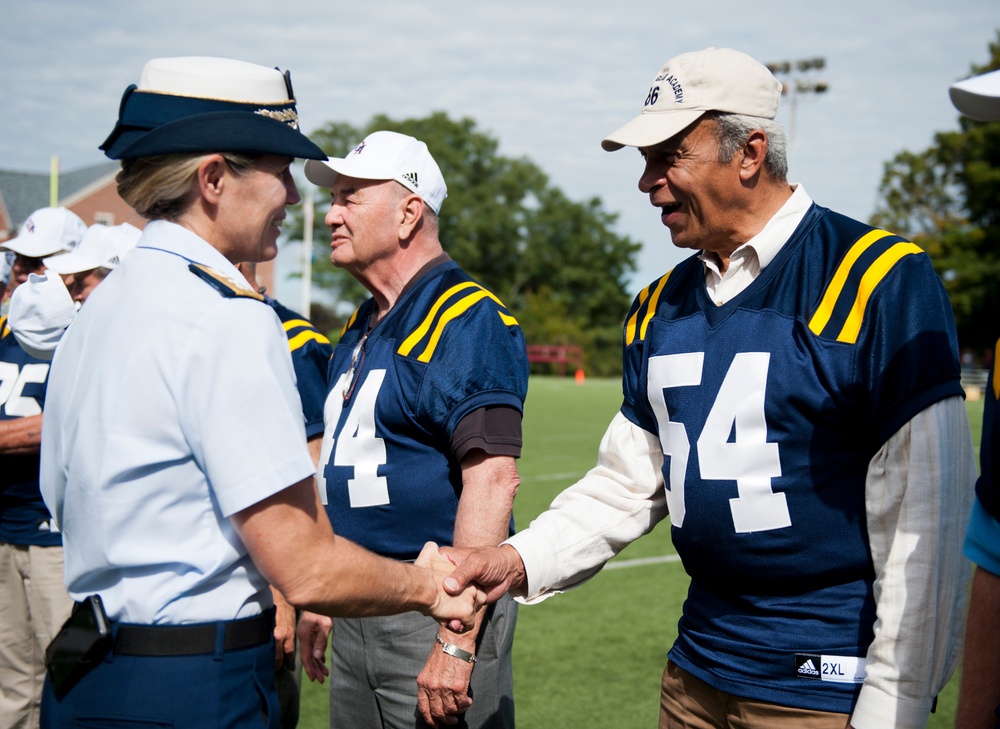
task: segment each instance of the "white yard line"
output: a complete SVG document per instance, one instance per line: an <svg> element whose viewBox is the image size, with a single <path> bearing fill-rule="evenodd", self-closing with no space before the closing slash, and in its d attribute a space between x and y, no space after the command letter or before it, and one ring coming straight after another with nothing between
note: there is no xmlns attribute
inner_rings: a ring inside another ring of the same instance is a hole
<svg viewBox="0 0 1000 729"><path fill-rule="evenodd" d="M620 569L625 568L655 564L679 562L680 560L679 556L675 554L654 557L640 558L608 562L604 568L604 570Z"/></svg>

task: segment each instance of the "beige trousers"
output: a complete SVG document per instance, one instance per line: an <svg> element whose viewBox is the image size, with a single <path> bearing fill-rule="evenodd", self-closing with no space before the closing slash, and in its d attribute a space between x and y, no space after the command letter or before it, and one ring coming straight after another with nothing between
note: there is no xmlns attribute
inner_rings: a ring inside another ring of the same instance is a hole
<svg viewBox="0 0 1000 729"><path fill-rule="evenodd" d="M0 543L0 729L36 729L39 725L39 707L45 675L44 651L69 615L73 604L64 587L62 547L23 546Z"/></svg>
<svg viewBox="0 0 1000 729"><path fill-rule="evenodd" d="M661 690L661 705L659 729L773 729L780 727L799 729L846 729L849 717L845 714L790 708L763 701L734 696L714 688L668 661L663 674Z"/></svg>

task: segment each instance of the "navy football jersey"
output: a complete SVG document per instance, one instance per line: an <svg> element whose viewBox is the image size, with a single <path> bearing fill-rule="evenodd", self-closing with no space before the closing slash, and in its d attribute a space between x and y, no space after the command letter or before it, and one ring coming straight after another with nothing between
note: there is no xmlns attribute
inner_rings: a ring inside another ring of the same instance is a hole
<svg viewBox="0 0 1000 729"><path fill-rule="evenodd" d="M452 543L455 516L462 485L460 465L450 453L450 437L463 418L474 410L489 406L507 406L522 412L527 389L528 367L524 338L518 323L498 298L449 261L433 268L403 294L383 320L368 333L368 324L375 305L371 298L354 313L335 349L328 380L332 384L325 406L325 432L318 484L335 531L377 553L402 560L414 560L427 540L446 546Z"/></svg>
<svg viewBox="0 0 1000 729"><path fill-rule="evenodd" d="M39 471L40 455L35 453L19 455L0 455L0 542L20 545L61 546L61 535L56 531L39 489ZM7 323L7 316L0 318L0 421L42 414L50 364L26 353L17 342Z"/></svg>
<svg viewBox="0 0 1000 729"><path fill-rule="evenodd" d="M866 533L865 482L869 461L889 437L921 410L948 396L961 395L956 337L950 304L926 254L908 241L813 205L784 247L749 287L721 307L708 298L701 261L692 256L642 292L633 303L624 331L624 416L661 439L673 542L692 580L670 660L708 683L733 694L805 708L849 713L860 689L875 616L873 569Z"/></svg>
<svg viewBox="0 0 1000 729"><path fill-rule="evenodd" d="M997 342L985 395L980 454L981 474L976 485L977 497L989 514L1000 522L1000 475L995 471L997 457L1000 453L1000 410L997 406L997 401L1000 396L1000 374L998 374L996 356L1000 354L1000 341Z"/></svg>
<svg viewBox="0 0 1000 729"><path fill-rule="evenodd" d="M266 302L274 309L282 323L287 336L296 377L296 384L302 403L307 439L320 434L324 431L323 416L323 408L328 388L327 379L327 372L333 352L333 348L328 338L317 330L310 322L270 297L265 297Z"/></svg>

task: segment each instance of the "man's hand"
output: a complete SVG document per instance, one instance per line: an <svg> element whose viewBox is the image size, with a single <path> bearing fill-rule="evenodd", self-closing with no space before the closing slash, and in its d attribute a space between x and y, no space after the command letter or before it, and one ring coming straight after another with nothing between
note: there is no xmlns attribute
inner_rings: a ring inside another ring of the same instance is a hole
<svg viewBox="0 0 1000 729"><path fill-rule="evenodd" d="M325 657L328 640L332 627L332 621L330 617L309 612L303 612L299 619L297 631L299 642L299 654L304 670L311 681L322 683L329 674L329 670L325 663Z"/></svg>
<svg viewBox="0 0 1000 729"><path fill-rule="evenodd" d="M418 708L425 721L432 726L451 725L458 723L459 715L467 711L472 704L472 699L468 692L474 665L443 652L441 645L435 642L427 662L417 678L418 692ZM443 640L450 643L459 644L462 638L447 632ZM471 653L475 653L475 640L470 640L468 646L460 645Z"/></svg>
<svg viewBox="0 0 1000 729"><path fill-rule="evenodd" d="M442 581L455 570L455 565L439 551L437 545L432 542L427 542L414 564L418 567L426 569L432 573L438 593L437 597L426 613L435 618L444 626L460 634L474 625L476 612L486 604L486 595L474 585L445 591Z"/></svg>
<svg viewBox="0 0 1000 729"><path fill-rule="evenodd" d="M527 583L524 565L517 551L508 545L470 550L461 550L447 547L442 553L458 565L454 572L444 580L444 588L449 594L456 595L467 589L469 585L476 585L484 591L486 603L493 603L509 591L513 594L521 594Z"/></svg>
<svg viewBox="0 0 1000 729"><path fill-rule="evenodd" d="M275 671L279 671L286 664L294 661L295 649L296 623L295 608L286 601L279 591L271 587L274 603L276 609L274 635L276 652L275 659Z"/></svg>

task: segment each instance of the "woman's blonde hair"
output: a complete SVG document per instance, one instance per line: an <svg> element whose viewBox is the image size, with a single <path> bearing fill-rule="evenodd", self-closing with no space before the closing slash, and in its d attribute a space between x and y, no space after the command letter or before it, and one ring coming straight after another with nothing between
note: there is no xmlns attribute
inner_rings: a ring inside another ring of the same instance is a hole
<svg viewBox="0 0 1000 729"><path fill-rule="evenodd" d="M163 219L175 222L193 201L198 167L206 153L183 153L122 160L122 168L116 178L118 192L122 199L141 216L149 220ZM242 176L252 168L259 156L228 153L219 153L235 175Z"/></svg>

